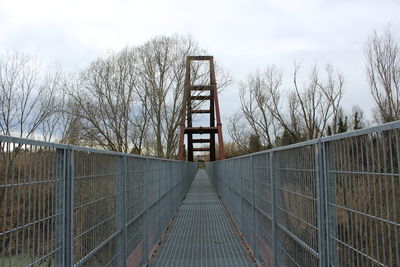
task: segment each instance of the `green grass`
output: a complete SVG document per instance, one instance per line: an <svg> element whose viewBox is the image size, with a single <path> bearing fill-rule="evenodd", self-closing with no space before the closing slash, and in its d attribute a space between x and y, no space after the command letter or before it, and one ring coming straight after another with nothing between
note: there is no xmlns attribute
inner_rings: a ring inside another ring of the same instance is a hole
<svg viewBox="0 0 400 267"><path fill-rule="evenodd" d="M20 255L16 256L14 256L4 257L0 256L0 266L4 266L2 265L9 267L13 266L18 267L27 266L33 263L34 261L35 260L30 257L28 255L28 257ZM49 263L46 262L36 263L35 266L44 267L54 266L54 260L50 266Z"/></svg>

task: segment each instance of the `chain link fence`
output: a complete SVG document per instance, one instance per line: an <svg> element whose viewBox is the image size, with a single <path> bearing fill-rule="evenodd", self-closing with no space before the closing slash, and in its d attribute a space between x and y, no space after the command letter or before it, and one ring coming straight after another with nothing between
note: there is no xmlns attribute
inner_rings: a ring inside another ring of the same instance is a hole
<svg viewBox="0 0 400 267"><path fill-rule="evenodd" d="M400 193L399 178L400 146L399 142L400 121L379 126L261 152L217 162L207 163L206 168L218 193L254 254L258 264L264 266L400 266Z"/></svg>
<svg viewBox="0 0 400 267"><path fill-rule="evenodd" d="M0 136L0 266L123 266L127 263L131 266L146 266L149 255L158 244L165 229L193 180L197 168L196 164L191 163L125 154L43 142L4 136Z"/></svg>

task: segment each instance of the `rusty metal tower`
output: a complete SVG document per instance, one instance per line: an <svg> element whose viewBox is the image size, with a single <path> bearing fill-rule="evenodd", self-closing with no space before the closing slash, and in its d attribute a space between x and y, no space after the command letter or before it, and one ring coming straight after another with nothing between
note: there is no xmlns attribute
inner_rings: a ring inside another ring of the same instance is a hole
<svg viewBox="0 0 400 267"><path fill-rule="evenodd" d="M193 161L195 151L210 151L210 161L215 161L216 157L215 134L218 134L218 139L220 159L225 159L222 131L222 126L220 116L216 80L213 56L188 56L186 60L186 68L184 88L184 101L181 114L180 131L180 139L178 159L183 161L185 148L184 139L185 133L187 136L187 161ZM191 61L209 61L209 84L195 85L191 79ZM197 114L209 114L209 125L205 127L192 127L192 114ZM209 101L209 109L193 109L193 107L198 107L194 101ZM208 134L210 138L204 138L194 139L193 134ZM209 143L209 147L194 147L193 143ZM204 91L206 95L202 94L197 94ZM215 120L215 114L216 116L216 123Z"/></svg>

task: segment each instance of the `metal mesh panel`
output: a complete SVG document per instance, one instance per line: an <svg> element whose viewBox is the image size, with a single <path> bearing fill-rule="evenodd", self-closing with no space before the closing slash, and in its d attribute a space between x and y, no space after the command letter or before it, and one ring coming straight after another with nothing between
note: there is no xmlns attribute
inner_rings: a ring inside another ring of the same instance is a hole
<svg viewBox="0 0 400 267"><path fill-rule="evenodd" d="M248 243L252 246L254 246L254 211L253 207L254 205L253 201L254 195L254 190L253 175L251 166L252 162L251 163L252 158L243 158L241 162L242 174L242 192L241 196L242 200L242 225L247 225L243 229L242 233Z"/></svg>
<svg viewBox="0 0 400 267"><path fill-rule="evenodd" d="M247 242L251 247L259 266L400 266L400 227L399 136L400 121L379 126L266 151L223 161L208 163L206 168L218 193L237 223Z"/></svg>
<svg viewBox="0 0 400 267"><path fill-rule="evenodd" d="M255 257L260 266L400 266L400 248L399 122L337 136L329 137L237 158L207 164L206 168L219 195L254 252ZM195 164L157 159L42 142L4 136L0 136L0 182L1 216L0 229L0 266L100 266L145 265L149 254L158 242L164 229L191 184L196 169ZM203 217L189 216L195 203L188 200L188 215L200 230ZM222 229L215 238L225 238L230 235ZM223 219L211 210L215 222ZM204 205L216 205L209 199L204 199ZM227 260L235 259L234 254L227 254Z"/></svg>
<svg viewBox="0 0 400 267"><path fill-rule="evenodd" d="M160 237L160 220L159 215L160 209L159 205L160 181L160 170L158 161L154 159L148 160L148 167L146 179L147 194L148 212L147 227L148 225L148 240L147 240L149 248L153 248L157 244Z"/></svg>
<svg viewBox="0 0 400 267"><path fill-rule="evenodd" d="M118 180L121 175L121 170L118 169L118 156L81 151L74 151L74 158L73 163L74 167L73 178L74 176L73 187L74 196L73 203L73 263L78 265L93 266L106 266L112 264L119 251L115 244L112 247L111 243L115 243L114 239L118 238L119 230L119 218L121 210L117 208L117 200L121 192L118 187Z"/></svg>
<svg viewBox="0 0 400 267"><path fill-rule="evenodd" d="M369 266L400 266L400 235L400 211L399 162L399 129L394 129L389 131L377 132L357 137L352 137L335 141L326 146L326 150L331 152L332 156L327 159L328 164L327 173L332 180L331 187L335 189L328 196L328 202L332 217L331 221L338 227L330 227L330 248L334 258L338 258L338 265ZM336 251L331 249L337 247Z"/></svg>
<svg viewBox="0 0 400 267"><path fill-rule="evenodd" d="M277 193L277 218L278 234L283 238L279 239L278 246L284 256L279 263L284 265L317 266L318 261L314 258L318 251L318 244L317 237L318 233L317 220L317 190L315 160L315 146L305 146L297 148L286 150L276 152L274 161L275 165L275 174L278 178L276 187Z"/></svg>
<svg viewBox="0 0 400 267"><path fill-rule="evenodd" d="M255 222L255 240L254 251L256 259L264 266L273 266L274 259L273 250L273 238L272 234L273 230L272 225L272 182L270 160L270 154L261 154L253 156L254 194Z"/></svg>
<svg viewBox="0 0 400 267"><path fill-rule="evenodd" d="M160 239L161 235L188 189L197 169L194 163L173 161L91 149L4 136L0 136L0 197L1 201L0 244L0 266L122 266L126 264L132 266L145 265L150 254Z"/></svg>
<svg viewBox="0 0 400 267"><path fill-rule="evenodd" d="M60 252L61 242L56 239L55 232L56 225L61 219L62 203L57 202L58 196L63 194L61 183L61 177L57 177L56 158L56 149L38 144L25 144L19 140L4 141L0 139L0 212L1 216L0 225L0 266L25 266L29 264L55 266L55 259Z"/></svg>
<svg viewBox="0 0 400 267"><path fill-rule="evenodd" d="M134 263L140 265L145 264L147 252L146 233L146 189L145 180L147 167L146 163L148 159L134 158L127 158L127 168L125 189L126 197L126 207L127 243L127 248L128 262Z"/></svg>

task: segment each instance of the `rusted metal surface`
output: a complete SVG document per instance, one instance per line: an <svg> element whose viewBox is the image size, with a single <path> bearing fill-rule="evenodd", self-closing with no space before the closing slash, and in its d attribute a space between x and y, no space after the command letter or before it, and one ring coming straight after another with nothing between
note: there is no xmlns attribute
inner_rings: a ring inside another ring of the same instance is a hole
<svg viewBox="0 0 400 267"><path fill-rule="evenodd" d="M191 96L191 100L211 100L211 96Z"/></svg>
<svg viewBox="0 0 400 267"><path fill-rule="evenodd" d="M213 60L213 56L188 56L187 59L192 61L197 60L208 60L212 61Z"/></svg>
<svg viewBox="0 0 400 267"><path fill-rule="evenodd" d="M192 139L193 143L205 143L210 142L210 139L193 139L193 141Z"/></svg>
<svg viewBox="0 0 400 267"><path fill-rule="evenodd" d="M191 87L190 89L194 91L204 91L211 90L212 88L212 86L210 85L192 85L189 87Z"/></svg>
<svg viewBox="0 0 400 267"><path fill-rule="evenodd" d="M192 110L192 113L209 113L212 111L208 110Z"/></svg>
<svg viewBox="0 0 400 267"><path fill-rule="evenodd" d="M220 117L218 98L216 79L215 74L214 62L212 56L188 56L186 62L186 71L184 87L184 100L181 114L180 131L180 139L178 159L183 160L193 161L194 157L194 152L199 151L210 151L210 161L215 161L216 157L216 145L215 134L218 134L219 154L220 159L225 159L222 131L222 125ZM209 61L209 84L193 85L191 78L191 61ZM192 114L209 114L209 124L204 127L193 127L192 122ZM199 101L209 102L209 109L199 109L197 105L192 102ZM194 139L192 134L208 134L210 138L200 138ZM194 147L194 143L207 143L210 145L206 148L202 148ZM191 95L195 91L209 91L209 95ZM184 153L185 149L184 138L185 134L187 137L187 157L185 160ZM193 107L197 107L197 109L193 109Z"/></svg>
<svg viewBox="0 0 400 267"><path fill-rule="evenodd" d="M210 151L210 148L204 147L200 148L193 148L193 151Z"/></svg>
<svg viewBox="0 0 400 267"><path fill-rule="evenodd" d="M224 147L223 143L222 126L220 115L219 105L217 87L215 73L214 61L212 59L210 62L210 67L211 71L210 76L211 74L211 84L213 88L214 94L215 109L217 118L218 137L219 147L220 158L221 160L225 159Z"/></svg>
<svg viewBox="0 0 400 267"><path fill-rule="evenodd" d="M193 134L201 134L218 133L218 128L216 127L187 127L184 129L184 133ZM203 144L204 143L206 143L210 142L211 139L197 139L200 140L204 140ZM192 142L193 144L193 139Z"/></svg>

